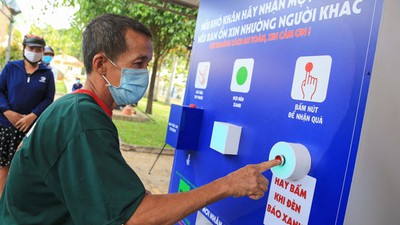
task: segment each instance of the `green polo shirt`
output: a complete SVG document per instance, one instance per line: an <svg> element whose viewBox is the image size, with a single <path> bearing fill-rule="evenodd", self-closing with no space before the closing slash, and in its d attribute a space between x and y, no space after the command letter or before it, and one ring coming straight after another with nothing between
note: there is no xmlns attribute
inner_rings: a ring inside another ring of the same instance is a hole
<svg viewBox="0 0 400 225"><path fill-rule="evenodd" d="M16 224L43 225L49 224L60 225L75 224L84 225L121 224L125 222L132 216L145 194L145 188L136 174L129 166L123 158L120 152L118 134L116 128L111 119L99 105L99 99L95 100L87 94L67 94L48 107L38 120L35 126L24 140L22 146L17 152L11 164L10 172L4 192L0 202L0 224L12 225Z"/></svg>

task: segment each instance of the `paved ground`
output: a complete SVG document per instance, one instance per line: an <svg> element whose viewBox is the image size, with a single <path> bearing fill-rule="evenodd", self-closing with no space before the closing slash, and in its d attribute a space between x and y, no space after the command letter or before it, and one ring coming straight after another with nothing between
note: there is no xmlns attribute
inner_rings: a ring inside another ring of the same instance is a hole
<svg viewBox="0 0 400 225"><path fill-rule="evenodd" d="M122 154L127 162L139 176L147 189L154 194L168 193L168 190L173 161L174 156L170 154L162 154L149 175L148 173L156 158L157 158L157 154L144 152L131 151L127 151L121 150Z"/></svg>

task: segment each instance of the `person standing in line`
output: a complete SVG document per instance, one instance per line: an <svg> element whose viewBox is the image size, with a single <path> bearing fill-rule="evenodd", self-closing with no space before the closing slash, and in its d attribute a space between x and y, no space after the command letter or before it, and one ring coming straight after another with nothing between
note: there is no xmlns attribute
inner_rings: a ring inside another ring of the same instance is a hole
<svg viewBox="0 0 400 225"><path fill-rule="evenodd" d="M83 86L81 83L80 78L76 78L76 83L73 84L72 88L72 92L73 92L82 88Z"/></svg>
<svg viewBox="0 0 400 225"><path fill-rule="evenodd" d="M149 82L148 66L153 54L153 45L150 31L142 23L125 16L110 14L104 14L91 21L84 30L82 49L87 78L83 88L60 98L46 110L26 136L11 165L9 178L0 201L0 220L8 225L29 224L47 224L70 225L76 224L147 225L173 224L209 204L228 197L248 197L255 200L262 198L267 190L269 182L262 172L280 164L279 159L246 166L225 176L188 192L158 195L147 192L141 180L124 159L120 151L117 129L112 120L112 109L117 105L128 105L137 102L143 97Z"/></svg>
<svg viewBox="0 0 400 225"><path fill-rule="evenodd" d="M23 44L23 60L11 61L5 66L0 76L0 147L0 196L1 196L8 174L11 162L18 146L28 130L45 109L53 102L55 91L55 87L53 75L51 69L39 62L41 62L45 45L45 40L41 37L34 35L28 34L24 37Z"/></svg>
<svg viewBox="0 0 400 225"><path fill-rule="evenodd" d="M55 82L57 81L58 75L58 69L50 65L51 61L54 59L55 54L53 48L51 46L47 46L47 44L44 49L42 61L43 63L44 64L50 68L53 73L54 81Z"/></svg>
<svg viewBox="0 0 400 225"><path fill-rule="evenodd" d="M42 61L45 65L51 68L50 64L53 59L55 54L54 55L54 51L52 47L46 45L44 49Z"/></svg>

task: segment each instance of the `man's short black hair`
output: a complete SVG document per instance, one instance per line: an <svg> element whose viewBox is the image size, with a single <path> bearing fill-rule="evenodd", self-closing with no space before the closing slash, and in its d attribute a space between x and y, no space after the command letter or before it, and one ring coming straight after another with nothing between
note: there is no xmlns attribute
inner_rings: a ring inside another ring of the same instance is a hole
<svg viewBox="0 0 400 225"><path fill-rule="evenodd" d="M118 56L122 54L128 50L125 38L126 33L128 29L132 29L134 31L145 35L151 38L151 33L148 28L138 21L134 19L125 16L112 14L104 14L97 17L90 22L86 27L83 33L82 48L84 64L88 75L92 70L92 62L93 58L97 53L102 52L111 60L116 60Z"/></svg>

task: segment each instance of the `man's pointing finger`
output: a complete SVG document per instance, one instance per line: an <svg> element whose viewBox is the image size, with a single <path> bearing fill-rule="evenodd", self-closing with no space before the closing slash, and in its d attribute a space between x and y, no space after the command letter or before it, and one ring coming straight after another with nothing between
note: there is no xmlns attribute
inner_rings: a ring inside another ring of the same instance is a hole
<svg viewBox="0 0 400 225"><path fill-rule="evenodd" d="M256 165L258 169L261 173L264 172L269 169L275 166L277 166L281 164L281 161L279 160L274 159L269 161L263 162L261 163Z"/></svg>

